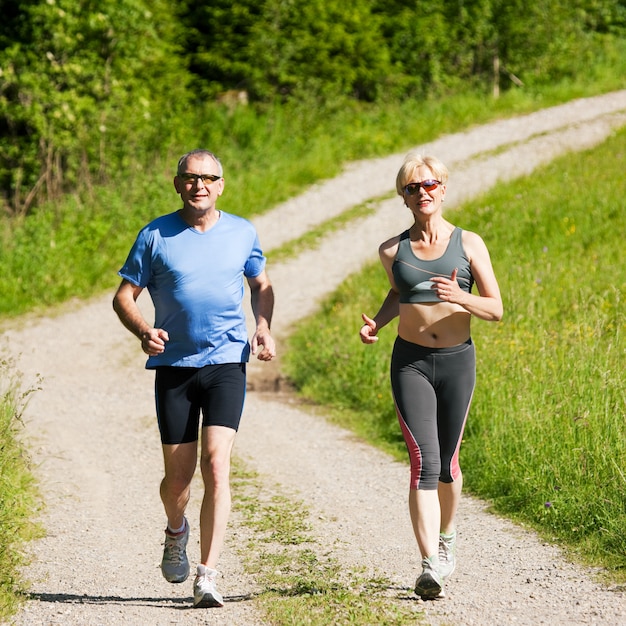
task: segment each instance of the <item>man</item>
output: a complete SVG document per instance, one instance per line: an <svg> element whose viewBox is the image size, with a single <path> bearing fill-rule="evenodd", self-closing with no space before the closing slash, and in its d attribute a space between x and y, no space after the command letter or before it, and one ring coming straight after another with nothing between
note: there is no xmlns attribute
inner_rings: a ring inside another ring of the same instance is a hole
<svg viewBox="0 0 626 626"><path fill-rule="evenodd" d="M180 583L188 579L189 569L186 548L190 530L185 511L196 466L199 419L202 414L200 466L204 484L204 494L200 514L200 561L194 583L194 607L223 606L223 598L216 590L217 562L223 545L231 504L229 477L231 454L243 407L246 385L246 363L251 352L264 362L275 357L275 344L270 332L274 301L273 290L265 269L265 262L254 227L247 220L218 210L215 204L225 188L220 160L208 150L194 150L181 157L173 184L184 205L178 211L157 218L141 230L120 273L122 280L113 300L113 306L123 325L140 339L143 351L149 356L145 367L156 370L155 387L156 410L164 458L164 473L160 493L167 518L165 544L161 568L163 575L169 582ZM256 330L249 344L243 311L244 275L250 287ZM146 286L155 305L155 323L152 327L142 315L136 301Z"/></svg>

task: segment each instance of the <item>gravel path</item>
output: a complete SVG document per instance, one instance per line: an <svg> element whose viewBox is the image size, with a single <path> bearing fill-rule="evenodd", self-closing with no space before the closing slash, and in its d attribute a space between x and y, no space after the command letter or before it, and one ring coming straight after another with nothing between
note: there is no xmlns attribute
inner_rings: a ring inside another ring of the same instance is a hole
<svg viewBox="0 0 626 626"><path fill-rule="evenodd" d="M26 433L47 503L43 519L48 535L33 545L34 559L26 574L32 582L32 598L16 618L19 625L225 624L259 626L265 624L253 601L255 581L245 574L237 552L250 532L239 522L236 502L222 563L220 588L227 601L223 610L191 611L191 582L170 586L160 577L159 566L164 519L157 489L161 476L161 454L153 415L152 374L143 369L144 357L137 344L115 319L108 294L88 302L68 304L54 318L27 318L8 328L0 337L2 351L13 355L28 387L43 376L42 390L33 395L25 413ZM250 389L235 454L260 475L266 488L301 499L310 508L313 533L344 566L363 565L372 576L379 571L392 580L392 598L408 597L420 563L407 512L408 466L396 462L279 393L267 393L278 384L280 357L274 366L250 364ZM626 597L622 589L608 589L594 582L593 571L568 563L557 549L538 540L535 534L489 513L483 503L464 496L459 516L459 563L443 601L420 604L429 625L626 624ZM451 169L447 202L448 207L485 190L498 179L509 179L529 172L565 152L599 144L614 128L626 125L626 90L596 98L586 99L442 138L420 148L441 158ZM379 242L409 225L409 216L396 199L381 201L375 214L327 237L316 250L307 250L291 261L267 267L277 295L274 328L279 347L291 324L307 314L349 274L375 258ZM353 205L390 193L403 153L386 158L351 164L341 176L313 187L310 191L255 220L265 250L270 250ZM198 515L200 490L198 482L190 504L191 520ZM197 528L192 523L191 561L198 558ZM294 290L314 273L315 279Z"/></svg>

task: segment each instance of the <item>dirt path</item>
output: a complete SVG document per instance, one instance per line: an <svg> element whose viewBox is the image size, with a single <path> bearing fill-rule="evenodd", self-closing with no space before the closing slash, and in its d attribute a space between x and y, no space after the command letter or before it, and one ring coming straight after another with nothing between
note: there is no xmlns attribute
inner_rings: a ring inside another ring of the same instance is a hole
<svg viewBox="0 0 626 626"><path fill-rule="evenodd" d="M26 411L27 434L47 505L44 520L48 535L33 546L35 558L26 575L32 580L33 598L18 616L17 624L40 625L205 624L264 625L252 601L256 587L250 576L245 575L236 551L247 537L235 509L222 562L220 588L227 601L223 610L191 611L191 583L170 586L160 577L159 566L164 520L157 490L161 475L161 454L153 416L152 375L143 369L144 359L138 345L113 316L109 294L89 302L69 305L57 317L25 320L19 327L6 330L0 338L1 350L14 356L27 386L43 376L42 390L34 395ZM392 597L409 597L419 562L406 507L408 467L357 441L350 434L264 390L273 386L277 367L250 366L251 390L235 453L260 474L268 486L303 500L312 511L313 531L343 565L364 565L370 573L381 572L393 580ZM592 572L568 563L554 547L542 544L532 533L488 513L482 503L465 496L459 516L459 564L444 601L424 605L428 624L626 624L626 597L623 591L606 589L594 582ZM600 143L616 127L626 125L626 90L598 98L582 100L520 118L488 125L432 142L422 150L440 156L452 170L447 197L448 206L487 189L493 182L526 173L564 152ZM317 250L305 251L294 260L268 268L277 294L274 331L280 341L292 323L314 310L319 300L365 262L375 259L378 242L408 225L408 217L395 200L381 202L375 215L328 237ZM350 206L390 192L403 154L351 165L343 175L318 186L255 221L265 250L270 250ZM200 489L195 488L189 517L197 517ZM194 561L199 553L196 527L189 556Z"/></svg>

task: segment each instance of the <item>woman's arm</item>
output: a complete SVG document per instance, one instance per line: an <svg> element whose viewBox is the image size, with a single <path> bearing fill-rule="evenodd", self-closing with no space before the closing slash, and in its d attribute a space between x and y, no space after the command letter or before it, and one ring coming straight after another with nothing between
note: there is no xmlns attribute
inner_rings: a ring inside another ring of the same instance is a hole
<svg viewBox="0 0 626 626"><path fill-rule="evenodd" d="M363 313L362 318L365 323L360 330L360 338L363 343L370 344L378 341L377 332L399 315L399 293L396 287L392 271L392 265L398 250L399 237L397 236L381 244L379 248L379 256L382 264L387 274L391 287L379 310L372 319Z"/></svg>
<svg viewBox="0 0 626 626"><path fill-rule="evenodd" d="M456 269L450 278L436 277L432 279L436 286L435 290L439 298L444 301L459 304L471 314L486 321L499 321L503 315L503 306L498 283L491 262L488 250L481 237L472 232L464 231L463 236L463 244L470 261L471 270L478 290L478 295L469 294L461 289L456 280Z"/></svg>

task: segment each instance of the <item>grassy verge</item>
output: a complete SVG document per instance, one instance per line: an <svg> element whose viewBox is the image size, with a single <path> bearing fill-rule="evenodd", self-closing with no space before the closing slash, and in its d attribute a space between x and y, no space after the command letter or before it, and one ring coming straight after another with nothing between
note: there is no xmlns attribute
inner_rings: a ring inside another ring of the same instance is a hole
<svg viewBox="0 0 626 626"><path fill-rule="evenodd" d="M607 568L614 580L626 580L626 410L626 380L624 369L626 320L623 234L626 230L623 183L626 166L626 129L596 149L560 159L536 174L503 186L447 215L451 222L480 233L489 245L505 302L505 320L499 325L474 322L473 333L478 353L478 384L461 454L468 490L492 502L498 511L532 525L550 540L557 540L586 562ZM382 268L376 264L349 278L325 304L319 314L302 322L289 341L285 361L287 372L305 397L332 407L334 419L403 459L406 455L393 410L388 383L388 362L395 331L389 327L375 346L363 347L358 338L361 311L374 313L388 288Z"/></svg>
<svg viewBox="0 0 626 626"><path fill-rule="evenodd" d="M26 561L24 547L27 542L40 535L40 529L32 520L38 504L39 498L31 473L30 464L19 438L21 427L21 413L30 391L22 393L11 363L1 360L0 368L0 618L2 622L13 614L25 596L26 583L19 574L20 568Z"/></svg>
<svg viewBox="0 0 626 626"><path fill-rule="evenodd" d="M171 138L165 138L158 160L142 154L108 187L95 187L87 194L68 197L58 204L44 206L25 219L0 219L0 317L13 317L76 297L84 298L116 286L117 273L138 230L150 219L178 208L178 199L171 184L178 155L199 144L214 149L224 161L227 185L219 207L246 217L264 212L319 180L335 176L346 162L400 152L421 143L495 119L528 112L584 96L595 95L623 87L619 78L626 73L626 41L612 58L605 57L597 68L586 68L583 81L562 83L539 91L513 90L496 101L478 92L459 94L440 100L412 101L374 106L343 102L311 103L260 111L244 106L232 111L212 106L196 110L197 121L173 130Z"/></svg>
<svg viewBox="0 0 626 626"><path fill-rule="evenodd" d="M322 242L325 237L345 227L347 224L354 223L360 218L368 216L378 208L378 203L385 198L374 198L344 211L331 219L322 222L303 235L294 239L290 240L281 246L270 251L267 255L269 264L271 265L285 261L296 256L301 253L303 249L314 249Z"/></svg>
<svg viewBox="0 0 626 626"><path fill-rule="evenodd" d="M309 511L303 502L279 495L268 495L267 487L260 484L255 474L248 471L240 460L235 461L233 475L233 489L236 494L237 508L243 515L245 525L255 530L250 543L242 548L241 553L247 572L253 576L261 590L255 599L272 624L316 626L358 624L375 624L387 626L399 626L419 623L422 612L417 602L406 602L406 595L412 595L410 588L399 593L384 576L371 576L357 569L342 568L331 556L332 546L324 545L313 535Z"/></svg>

